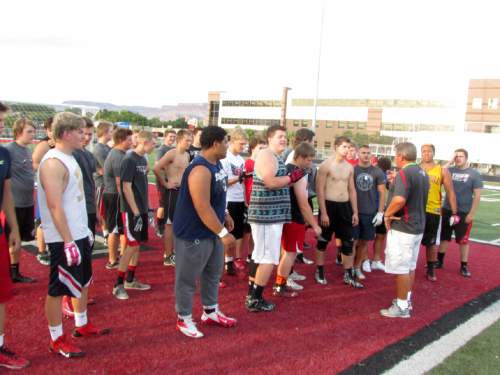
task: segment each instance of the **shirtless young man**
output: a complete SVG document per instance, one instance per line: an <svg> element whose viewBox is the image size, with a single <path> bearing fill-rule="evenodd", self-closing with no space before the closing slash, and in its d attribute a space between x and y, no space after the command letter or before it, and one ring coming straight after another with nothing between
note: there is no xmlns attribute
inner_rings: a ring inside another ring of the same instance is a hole
<svg viewBox="0 0 500 375"><path fill-rule="evenodd" d="M352 142L347 138L342 136L335 139L335 155L326 160L321 164L318 172L316 189L320 212L320 223L323 235L318 239L316 255L317 270L315 276L317 282L324 285L327 283L324 272L325 251L333 233L341 242L342 263L344 268L344 283L357 288L363 288L362 284L356 280L353 268L353 236L352 231L353 227L358 225L358 217L357 198L354 180L354 167L345 160Z"/></svg>
<svg viewBox="0 0 500 375"><path fill-rule="evenodd" d="M173 233L172 228L175 209L182 176L190 161L190 155L188 151L192 143L193 139L191 132L187 130L181 130L177 133L176 142L176 147L168 152L158 161L154 167L154 172L158 182L165 189L160 203L164 210L165 230L163 234L164 252L164 266L175 266L175 258L173 252Z"/></svg>
<svg viewBox="0 0 500 375"><path fill-rule="evenodd" d="M441 190L443 186L445 190L447 198L450 204L454 222L459 220L457 213L457 206L455 193L453 187L453 183L449 171L434 161L435 146L431 144L424 144L421 148L422 160L419 166L428 174L430 185L426 207L424 235L422 239L422 245L426 246L427 266L427 279L430 281L436 281L435 270L435 264L437 261L437 245L439 245L439 238L441 230L441 209L442 197Z"/></svg>

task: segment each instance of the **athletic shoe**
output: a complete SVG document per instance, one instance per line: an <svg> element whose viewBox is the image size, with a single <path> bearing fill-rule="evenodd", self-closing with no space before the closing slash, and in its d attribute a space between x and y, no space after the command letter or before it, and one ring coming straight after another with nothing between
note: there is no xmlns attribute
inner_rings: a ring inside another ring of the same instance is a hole
<svg viewBox="0 0 500 375"><path fill-rule="evenodd" d="M109 234L104 236L103 237L103 244L106 248L108 244L108 238Z"/></svg>
<svg viewBox="0 0 500 375"><path fill-rule="evenodd" d="M307 258L302 254L304 253L298 253L296 258L296 262L299 263L305 264L309 265L314 264L314 261Z"/></svg>
<svg viewBox="0 0 500 375"><path fill-rule="evenodd" d="M222 280L220 280L219 283L219 289L223 289L227 287L227 284Z"/></svg>
<svg viewBox="0 0 500 375"><path fill-rule="evenodd" d="M359 268L355 268L354 271L357 279L360 280L365 280L366 278L365 276Z"/></svg>
<svg viewBox="0 0 500 375"><path fill-rule="evenodd" d="M171 255L166 255L164 256L163 265L166 266L175 266L175 254L172 253Z"/></svg>
<svg viewBox="0 0 500 375"><path fill-rule="evenodd" d="M274 296L292 298L298 296L298 293L285 285L275 285L273 288L273 294Z"/></svg>
<svg viewBox="0 0 500 375"><path fill-rule="evenodd" d="M408 310L411 312L413 309L412 301L411 300L407 300L408 306ZM393 299L392 303L395 304L397 303L397 300L395 299Z"/></svg>
<svg viewBox="0 0 500 375"><path fill-rule="evenodd" d="M275 308L275 304L271 302L269 302L263 299L258 299L250 298L248 299L247 299L245 304L248 311L251 312L270 312L274 310Z"/></svg>
<svg viewBox="0 0 500 375"><path fill-rule="evenodd" d="M304 281L306 278L307 277L298 273L295 270L290 274L288 279L290 279L294 281Z"/></svg>
<svg viewBox="0 0 500 375"><path fill-rule="evenodd" d="M225 267L226 273L228 276L236 276L237 273L234 267L234 262L227 262L229 263L225 263Z"/></svg>
<svg viewBox="0 0 500 375"><path fill-rule="evenodd" d="M289 289L296 290L303 290L304 288L303 286L299 284L294 280L292 278L288 278L287 281L286 285Z"/></svg>
<svg viewBox="0 0 500 375"><path fill-rule="evenodd" d="M178 318L176 326L176 329L185 335L191 338L201 338L204 336L203 333L198 330L194 321L190 317L188 318Z"/></svg>
<svg viewBox="0 0 500 375"><path fill-rule="evenodd" d="M121 300L125 300L129 299L129 296L125 289L123 284L118 284L120 285L116 285L113 289L113 294L116 298Z"/></svg>
<svg viewBox="0 0 500 375"><path fill-rule="evenodd" d="M372 261L371 264L371 270L378 270L386 272L385 271L385 265L380 261Z"/></svg>
<svg viewBox="0 0 500 375"><path fill-rule="evenodd" d="M240 271L244 271L246 268L246 263L243 259L239 258L235 260L234 263L235 268Z"/></svg>
<svg viewBox="0 0 500 375"><path fill-rule="evenodd" d="M28 360L18 356L3 345L0 349L0 367L4 367L8 369L15 370L23 369L31 364Z"/></svg>
<svg viewBox="0 0 500 375"><path fill-rule="evenodd" d="M438 269L442 269L444 267L444 263L438 260L438 261L435 262L435 268Z"/></svg>
<svg viewBox="0 0 500 375"><path fill-rule="evenodd" d="M471 276L471 274L468 269L468 266L461 266L460 271L461 275L464 277L470 278Z"/></svg>
<svg viewBox="0 0 500 375"><path fill-rule="evenodd" d="M65 335L61 335L57 340L53 341L51 339L49 346L49 350L54 353L59 354L67 358L78 357L82 357L85 355L83 351L75 346L67 339Z"/></svg>
<svg viewBox="0 0 500 375"><path fill-rule="evenodd" d="M63 296L62 301L62 311L63 317L70 319L70 318L74 318L74 312L71 298L68 296Z"/></svg>
<svg viewBox="0 0 500 375"><path fill-rule="evenodd" d="M315 274L315 281L320 284L322 285L326 285L327 283L327 281L325 277L321 278L319 274L319 271L316 271Z"/></svg>
<svg viewBox="0 0 500 375"><path fill-rule="evenodd" d="M427 268L427 272L426 274L427 280L434 282L437 281L437 276L436 278L434 267L432 266Z"/></svg>
<svg viewBox="0 0 500 375"><path fill-rule="evenodd" d="M112 263L108 261L105 266L106 269L108 270L117 269L119 265L119 261L117 259L116 261Z"/></svg>
<svg viewBox="0 0 500 375"><path fill-rule="evenodd" d="M361 289L365 286L358 281L352 278L349 274L345 273L344 276L344 284L349 285L357 289Z"/></svg>
<svg viewBox="0 0 500 375"><path fill-rule="evenodd" d="M89 321L88 320L87 324L81 327L75 327L73 331L73 337L84 337L93 336L104 335L110 333L110 329L108 328L99 328L94 325Z"/></svg>
<svg viewBox="0 0 500 375"><path fill-rule="evenodd" d="M213 324L218 325L224 327L233 327L236 325L237 321L236 319L229 317L225 316L221 311L217 309L217 310L209 314L205 313L204 311L201 317L201 322L207 324Z"/></svg>
<svg viewBox="0 0 500 375"><path fill-rule="evenodd" d="M380 314L385 317L396 318L409 318L411 317L409 308L403 309L402 309L396 304L398 303L393 302L393 303L388 309L384 309L380 310Z"/></svg>
<svg viewBox="0 0 500 375"><path fill-rule="evenodd" d="M362 271L367 272L365 273L370 273L371 271L370 261L367 259L363 261L362 266Z"/></svg>
<svg viewBox="0 0 500 375"><path fill-rule="evenodd" d="M151 285L139 282L137 279L135 279L131 282L124 281L124 288L130 290L135 290L146 291L151 289Z"/></svg>
<svg viewBox="0 0 500 375"><path fill-rule="evenodd" d="M46 251L42 252L39 252L37 255L37 259L39 263L45 266L49 266L50 264L50 256L48 252Z"/></svg>
<svg viewBox="0 0 500 375"><path fill-rule="evenodd" d="M36 281L36 279L24 276L19 273L16 275L11 277L13 283L35 283Z"/></svg>

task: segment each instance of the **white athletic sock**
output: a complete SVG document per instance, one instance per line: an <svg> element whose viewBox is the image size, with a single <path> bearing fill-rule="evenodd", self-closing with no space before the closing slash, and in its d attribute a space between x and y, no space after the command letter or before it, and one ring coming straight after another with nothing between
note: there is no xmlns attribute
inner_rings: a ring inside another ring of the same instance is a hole
<svg viewBox="0 0 500 375"><path fill-rule="evenodd" d="M4 334L0 335L0 348L3 347L4 343Z"/></svg>
<svg viewBox="0 0 500 375"><path fill-rule="evenodd" d="M52 341L56 341L57 339L63 335L63 327L61 323L60 325L56 326L49 326L49 330Z"/></svg>
<svg viewBox="0 0 500 375"><path fill-rule="evenodd" d="M396 304L397 302L398 307L399 307L404 310L408 308L408 301L406 300L397 299Z"/></svg>
<svg viewBox="0 0 500 375"><path fill-rule="evenodd" d="M87 311L85 311L81 313L79 313L75 311L74 314L75 322L75 326L77 327L81 327L87 324L88 320L87 319Z"/></svg>
<svg viewBox="0 0 500 375"><path fill-rule="evenodd" d="M411 301L411 297L412 293L410 290L407 295L407 301Z"/></svg>
<svg viewBox="0 0 500 375"><path fill-rule="evenodd" d="M226 264L228 262L233 261L233 257L230 257L226 256L225 259Z"/></svg>

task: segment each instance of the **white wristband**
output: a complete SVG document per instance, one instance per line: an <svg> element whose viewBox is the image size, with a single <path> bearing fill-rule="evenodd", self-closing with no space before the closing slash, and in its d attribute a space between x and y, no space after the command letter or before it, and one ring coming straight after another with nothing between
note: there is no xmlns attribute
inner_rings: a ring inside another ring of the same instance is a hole
<svg viewBox="0 0 500 375"><path fill-rule="evenodd" d="M230 233L228 232L227 228L224 227L218 234L219 238L222 238L228 234Z"/></svg>

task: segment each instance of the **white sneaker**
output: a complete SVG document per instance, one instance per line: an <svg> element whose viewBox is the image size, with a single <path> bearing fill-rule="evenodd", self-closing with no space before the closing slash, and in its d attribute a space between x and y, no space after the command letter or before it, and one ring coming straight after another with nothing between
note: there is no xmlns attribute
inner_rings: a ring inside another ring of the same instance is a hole
<svg viewBox="0 0 500 375"><path fill-rule="evenodd" d="M301 285L295 282L293 279L289 278L288 278L286 283L287 287L288 287L293 290L303 290L304 287Z"/></svg>
<svg viewBox="0 0 500 375"><path fill-rule="evenodd" d="M288 279L290 279L294 281L304 281L306 278L307 277L298 273L295 270L290 274Z"/></svg>
<svg viewBox="0 0 500 375"><path fill-rule="evenodd" d="M362 268L363 272L370 273L371 271L370 262L367 258L366 260L364 260L362 264Z"/></svg>
<svg viewBox="0 0 500 375"><path fill-rule="evenodd" d="M374 270L376 270L385 271L385 267L383 263L380 261L372 261L371 265L371 269Z"/></svg>
<svg viewBox="0 0 500 375"><path fill-rule="evenodd" d="M355 268L354 271L357 279L360 280L365 280L366 278L359 268Z"/></svg>
<svg viewBox="0 0 500 375"><path fill-rule="evenodd" d="M192 338L200 338L204 336L203 333L198 330L195 323L194 322L191 317L187 317L183 318L178 318L176 326L177 331L178 330L185 335Z"/></svg>

